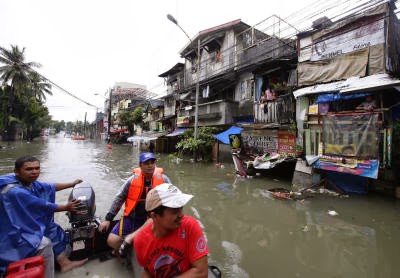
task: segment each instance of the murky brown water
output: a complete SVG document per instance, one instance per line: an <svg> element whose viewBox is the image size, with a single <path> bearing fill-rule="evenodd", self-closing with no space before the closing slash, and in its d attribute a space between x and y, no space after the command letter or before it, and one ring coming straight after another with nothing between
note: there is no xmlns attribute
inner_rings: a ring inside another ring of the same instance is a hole
<svg viewBox="0 0 400 278"><path fill-rule="evenodd" d="M352 196L348 198L341 198L321 195L301 201L283 201L269 198L263 190L275 187L288 187L291 181L281 178L258 178L243 180L235 177L231 162L218 169L214 164L195 164L188 162L178 164L167 161L167 156L161 155L157 164L164 169L173 182L184 191L192 193L196 196L185 209L186 213L196 217L203 225L211 253L210 262L220 267L225 277L376 277L400 277L400 250L400 202L392 198L381 196ZM138 164L138 150L129 145L115 145L112 150L107 150L103 141L73 141L67 138L58 137L30 144L22 143L12 143L9 148L0 149L0 174L11 172L16 158L25 154L36 155L42 162L41 180L64 182L78 178L82 178L93 186L96 193L97 215L103 217L122 181L129 177L132 168ZM58 193L57 202L66 202L70 190ZM56 220L66 227L67 220L64 214L57 214ZM334 210L339 214L335 216L328 215L328 210Z"/></svg>

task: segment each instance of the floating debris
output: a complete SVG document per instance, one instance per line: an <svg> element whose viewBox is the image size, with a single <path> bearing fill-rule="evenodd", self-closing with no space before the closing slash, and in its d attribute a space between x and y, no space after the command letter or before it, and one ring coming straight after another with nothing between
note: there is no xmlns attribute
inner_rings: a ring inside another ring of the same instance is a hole
<svg viewBox="0 0 400 278"><path fill-rule="evenodd" d="M302 225L302 230L303 232L307 232L311 230L310 229L309 226L305 225L303 227Z"/></svg>
<svg viewBox="0 0 400 278"><path fill-rule="evenodd" d="M328 214L332 216L336 216L339 215L336 211L332 210L328 210Z"/></svg>

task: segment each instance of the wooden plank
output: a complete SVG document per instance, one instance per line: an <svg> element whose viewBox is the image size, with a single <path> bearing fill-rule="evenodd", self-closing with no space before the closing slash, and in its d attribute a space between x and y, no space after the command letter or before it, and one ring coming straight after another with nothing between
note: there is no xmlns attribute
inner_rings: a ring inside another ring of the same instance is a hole
<svg viewBox="0 0 400 278"><path fill-rule="evenodd" d="M307 165L307 162L304 160L299 160L296 162L295 171L296 171L308 174L312 174L313 172L313 168Z"/></svg>
<svg viewBox="0 0 400 278"><path fill-rule="evenodd" d="M305 146L305 151L306 155L311 155L311 142L310 129L306 129L304 130Z"/></svg>
<svg viewBox="0 0 400 278"><path fill-rule="evenodd" d="M387 146L386 141L387 143L387 131L385 128L383 131L383 160L382 158L383 165L381 166L385 167L386 165L386 160Z"/></svg>

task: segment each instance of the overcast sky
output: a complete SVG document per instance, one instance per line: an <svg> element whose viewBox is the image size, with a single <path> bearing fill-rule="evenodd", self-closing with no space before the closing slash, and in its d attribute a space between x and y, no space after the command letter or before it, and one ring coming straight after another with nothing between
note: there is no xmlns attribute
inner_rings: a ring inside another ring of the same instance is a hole
<svg viewBox="0 0 400 278"><path fill-rule="evenodd" d="M103 96L94 96L95 93L103 95L116 82L128 82L146 85L149 91L159 92L164 79L157 76L181 61L178 53L188 41L184 33L166 18L167 13L174 15L181 27L192 37L202 30L234 20L239 19L252 26L274 14L289 20L294 18L293 14L303 8L301 16L321 5L329 3L346 2L342 0L283 0L277 1L255 0L242 1L230 0L204 0L200 1L186 0L148 0L142 1L122 0L0 0L0 46L10 49L10 45L17 45L21 48L25 47L26 61L34 61L43 65L39 72L46 77L71 93L102 109L104 100ZM91 122L94 118L96 109L74 99L58 89L54 88L54 96L48 98L47 105L54 119L70 121L83 120L86 111Z"/></svg>

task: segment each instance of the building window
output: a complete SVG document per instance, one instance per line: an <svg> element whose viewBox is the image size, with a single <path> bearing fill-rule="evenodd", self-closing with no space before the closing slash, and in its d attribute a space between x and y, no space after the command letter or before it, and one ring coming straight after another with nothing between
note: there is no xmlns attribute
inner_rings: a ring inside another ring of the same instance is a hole
<svg viewBox="0 0 400 278"><path fill-rule="evenodd" d="M254 87L254 81L252 80L243 80L245 81L241 81L239 90L240 94L240 100L247 100L252 98Z"/></svg>

